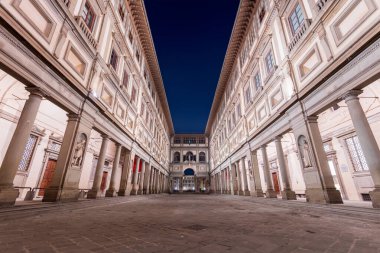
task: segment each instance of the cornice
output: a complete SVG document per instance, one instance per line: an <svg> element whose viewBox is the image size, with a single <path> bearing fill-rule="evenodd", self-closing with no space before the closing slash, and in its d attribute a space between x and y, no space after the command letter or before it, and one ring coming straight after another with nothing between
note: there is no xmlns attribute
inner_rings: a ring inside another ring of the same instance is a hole
<svg viewBox="0 0 380 253"><path fill-rule="evenodd" d="M258 1L254 0L241 0L239 6L238 11L233 28L232 34L228 46L227 51L222 68L220 76L214 97L205 132L208 136L210 133L212 124L215 118L226 87L237 57L241 47L244 42L246 32L249 26L251 20L253 16L253 10L255 6Z"/></svg>
<svg viewBox="0 0 380 253"><path fill-rule="evenodd" d="M169 135L174 134L174 128L167 99L162 77L152 36L143 0L128 0L128 2L136 29L140 39L141 44L145 54L146 60L148 64L151 71L152 76L156 91L159 97L166 120L168 125L169 131Z"/></svg>

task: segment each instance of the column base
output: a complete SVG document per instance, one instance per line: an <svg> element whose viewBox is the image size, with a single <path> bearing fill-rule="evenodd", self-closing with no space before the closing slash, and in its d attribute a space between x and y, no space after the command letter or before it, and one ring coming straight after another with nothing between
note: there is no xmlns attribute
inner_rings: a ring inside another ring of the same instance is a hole
<svg viewBox="0 0 380 253"><path fill-rule="evenodd" d="M244 196L244 191L241 191L241 189L238 193L239 196Z"/></svg>
<svg viewBox="0 0 380 253"><path fill-rule="evenodd" d="M285 190L281 192L282 199L285 200L295 200L297 199L296 196L295 192L291 190Z"/></svg>
<svg viewBox="0 0 380 253"><path fill-rule="evenodd" d="M246 190L244 192L244 196L250 196L250 191Z"/></svg>
<svg viewBox="0 0 380 253"><path fill-rule="evenodd" d="M130 192L126 190L120 190L117 192L118 196L129 196L130 194Z"/></svg>
<svg viewBox="0 0 380 253"><path fill-rule="evenodd" d="M143 195L143 190L138 189L140 190L137 191L137 195Z"/></svg>
<svg viewBox="0 0 380 253"><path fill-rule="evenodd" d="M14 205L17 198L19 194L19 192L18 190L13 188L13 186L9 187L0 187L0 205L1 207L12 206Z"/></svg>
<svg viewBox="0 0 380 253"><path fill-rule="evenodd" d="M266 198L277 198L277 192L276 192L272 190L267 190L265 194Z"/></svg>
<svg viewBox="0 0 380 253"><path fill-rule="evenodd" d="M130 195L137 195L137 191L139 190L132 189L130 193Z"/></svg>
<svg viewBox="0 0 380 253"><path fill-rule="evenodd" d="M117 197L118 196L118 192L117 194L116 190L112 189L113 190L108 190L106 191L106 195L104 196L109 197Z"/></svg>
<svg viewBox="0 0 380 253"><path fill-rule="evenodd" d="M306 198L307 202L321 204L343 204L343 201L341 196L340 191L339 191L335 189L324 189L326 190L320 189L308 189L304 192L306 193Z"/></svg>
<svg viewBox="0 0 380 253"><path fill-rule="evenodd" d="M262 190L255 190L257 191L253 191L251 194L251 196L256 197L264 197L264 194Z"/></svg>
<svg viewBox="0 0 380 253"><path fill-rule="evenodd" d="M101 191L99 190L90 190L87 194L87 199L96 199L102 197L101 195Z"/></svg>
<svg viewBox="0 0 380 253"><path fill-rule="evenodd" d="M239 195L239 191L235 190L234 189L233 195Z"/></svg>
<svg viewBox="0 0 380 253"><path fill-rule="evenodd" d="M374 190L370 192L369 192L372 203L373 208L380 208L380 189L376 189Z"/></svg>
<svg viewBox="0 0 380 253"><path fill-rule="evenodd" d="M76 201L79 199L80 195L80 191L77 189L61 189L51 188L47 188L44 193L44 195L42 201L43 202L55 202L59 201L64 202L71 202Z"/></svg>

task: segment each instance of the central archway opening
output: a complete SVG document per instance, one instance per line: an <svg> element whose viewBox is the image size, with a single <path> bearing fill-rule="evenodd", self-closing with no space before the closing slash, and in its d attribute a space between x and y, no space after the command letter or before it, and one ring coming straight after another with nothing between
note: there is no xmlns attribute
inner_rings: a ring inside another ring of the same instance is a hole
<svg viewBox="0 0 380 253"><path fill-rule="evenodd" d="M189 168L184 171L183 184L183 191L186 192L195 192L195 173L193 169Z"/></svg>

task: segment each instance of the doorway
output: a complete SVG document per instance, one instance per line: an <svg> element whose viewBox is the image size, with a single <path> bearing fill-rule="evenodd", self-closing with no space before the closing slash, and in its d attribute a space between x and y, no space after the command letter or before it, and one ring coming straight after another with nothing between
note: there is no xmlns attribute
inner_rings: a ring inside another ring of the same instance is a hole
<svg viewBox="0 0 380 253"><path fill-rule="evenodd" d="M277 172L273 172L272 175L274 190L274 191L278 193L280 192L280 188L278 179L278 175Z"/></svg>
<svg viewBox="0 0 380 253"><path fill-rule="evenodd" d="M103 171L102 179L100 188L102 192L104 192L106 188L108 173L107 171Z"/></svg>
<svg viewBox="0 0 380 253"><path fill-rule="evenodd" d="M56 167L57 161L52 159L49 159L47 163L45 171L39 187L40 188L38 194L40 197L44 196L44 192L46 188L48 188L53 178Z"/></svg>

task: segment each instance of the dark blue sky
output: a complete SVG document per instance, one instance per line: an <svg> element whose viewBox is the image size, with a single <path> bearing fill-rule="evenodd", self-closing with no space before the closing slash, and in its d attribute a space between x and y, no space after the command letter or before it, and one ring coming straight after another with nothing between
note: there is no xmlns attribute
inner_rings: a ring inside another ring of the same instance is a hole
<svg viewBox="0 0 380 253"><path fill-rule="evenodd" d="M173 121L176 133L204 133L215 90L219 77L240 0L144 0L163 78Z"/></svg>

